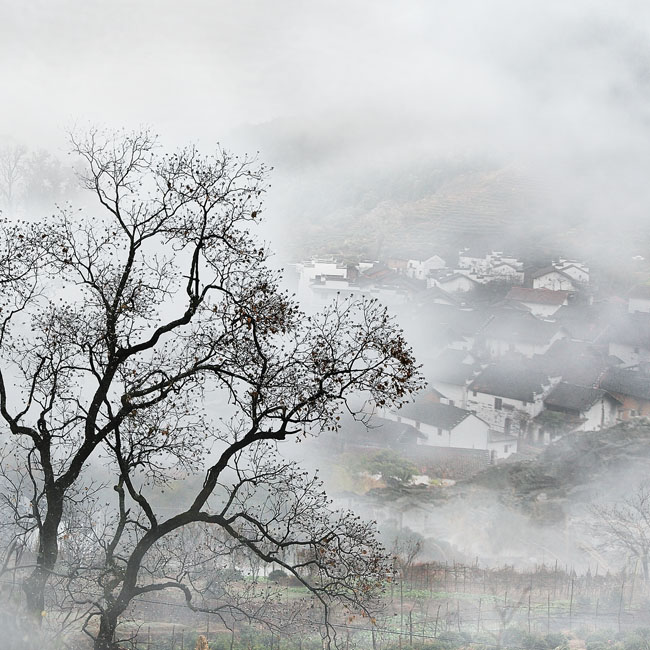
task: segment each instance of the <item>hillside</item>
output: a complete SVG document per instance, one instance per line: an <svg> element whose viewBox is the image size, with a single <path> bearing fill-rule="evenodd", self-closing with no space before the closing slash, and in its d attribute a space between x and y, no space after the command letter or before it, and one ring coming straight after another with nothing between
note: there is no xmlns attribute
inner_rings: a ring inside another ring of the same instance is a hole
<svg viewBox="0 0 650 650"><path fill-rule="evenodd" d="M565 501L565 508L588 502L594 494L607 492L612 498L625 493L628 486L637 481L650 476L650 420L644 419L625 422L603 431L574 433L566 436L547 448L534 460L518 461L492 466L469 480L457 485L456 490L462 492L470 492L477 489L488 489L497 493L501 502L535 513L542 514L546 508L539 508L540 504L547 504L549 508Z"/></svg>

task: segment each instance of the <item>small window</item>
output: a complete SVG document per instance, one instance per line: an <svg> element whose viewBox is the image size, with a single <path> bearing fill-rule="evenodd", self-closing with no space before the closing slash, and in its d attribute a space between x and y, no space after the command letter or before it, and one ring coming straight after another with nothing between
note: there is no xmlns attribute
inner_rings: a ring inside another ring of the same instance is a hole
<svg viewBox="0 0 650 650"><path fill-rule="evenodd" d="M454 406L455 404L454 400L449 400L449 405Z"/></svg>
<svg viewBox="0 0 650 650"><path fill-rule="evenodd" d="M475 390L471 391L473 392L473 396L476 397L477 395L477 391Z"/></svg>
<svg viewBox="0 0 650 650"><path fill-rule="evenodd" d="M504 453L508 453L508 449L509 449L508 445L505 445L504 448Z"/></svg>
<svg viewBox="0 0 650 650"><path fill-rule="evenodd" d="M438 436L442 436L443 432L444 431L440 428L437 428L437 430Z"/></svg>
<svg viewBox="0 0 650 650"><path fill-rule="evenodd" d="M630 416L632 417L636 417L637 415L637 411L633 409L631 409L630 412Z"/></svg>
<svg viewBox="0 0 650 650"><path fill-rule="evenodd" d="M502 399L500 398L495 398L494 402L494 406L495 410L501 410L502 408Z"/></svg>

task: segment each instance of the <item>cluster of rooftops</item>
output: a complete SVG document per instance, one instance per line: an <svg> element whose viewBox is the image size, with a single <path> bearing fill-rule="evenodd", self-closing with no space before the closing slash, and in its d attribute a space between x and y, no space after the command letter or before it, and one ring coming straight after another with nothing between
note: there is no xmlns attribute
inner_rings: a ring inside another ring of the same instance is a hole
<svg viewBox="0 0 650 650"><path fill-rule="evenodd" d="M427 398L402 410L405 416L448 430L472 414L483 417L487 406L474 399L479 394L493 396L492 409L512 408L513 399L522 410L531 403L539 406L529 413L543 422L545 413L565 414L568 428L586 420L585 413L596 404L606 404L618 419L650 414L650 284L639 283L624 295L604 295L592 280L590 269L582 262L562 258L537 268L529 268L513 256L494 251L479 253L464 249L452 269L439 254L420 260L390 260L352 265L336 264L322 260L300 265L299 272L312 294L327 297L330 292L353 291L373 294L407 314L405 329L414 341L431 388ZM472 289L496 282L503 288L493 300ZM600 424L614 424L603 416ZM445 388L453 389L453 395L445 395ZM459 401L460 390L466 397Z"/></svg>

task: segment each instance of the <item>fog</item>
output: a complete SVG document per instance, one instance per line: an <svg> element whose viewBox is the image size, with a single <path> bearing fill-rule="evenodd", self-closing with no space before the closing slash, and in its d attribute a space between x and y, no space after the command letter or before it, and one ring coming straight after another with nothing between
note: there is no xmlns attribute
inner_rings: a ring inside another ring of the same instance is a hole
<svg viewBox="0 0 650 650"><path fill-rule="evenodd" d="M487 630L494 636L484 644L502 646L509 588L519 617L526 587L554 566L553 599L571 601L569 619L551 620L551 591L538 587L538 607L548 607L546 619L533 626L540 633L572 631L574 578L603 574L610 581L597 592L582 584L585 626L632 629L650 594L639 564L650 552L623 551L598 525L598 517L641 489L648 467L650 396L650 297L630 298L630 289L650 279L650 5L640 0L518 2L514 0L405 0L226 2L36 0L30 3L6 2L0 7L0 153L21 149L40 157L10 198L0 193L2 217L34 220L67 200L86 209L90 204L74 184L68 134L94 126L130 130L151 127L165 151L192 144L207 153L219 146L236 153L251 153L270 167L261 225L255 230L274 254L269 263L284 274L286 286L311 313L337 294L370 294L387 303L413 348L428 385L415 403L398 414L369 403L372 421L344 417L341 431L279 449L282 455L320 473L336 504L377 520L383 542L399 564L418 543L414 562L424 573L415 577L401 566L400 582L408 574L411 588L425 574L431 599L430 569L443 564L447 611L444 631ZM426 458L422 447L437 446L444 427L426 424L423 407L462 409L468 422L483 418L485 440L452 444L452 426L446 447L466 450L461 464L446 456ZM456 565L477 573L468 593L486 593L486 575L509 564L520 594L507 582L490 592L505 602L491 623L481 624L481 603L461 615ZM398 603L392 587L379 650L407 640L404 598ZM486 271L461 260L465 248L482 248L494 266L506 257L520 276L484 282ZM578 264L576 288L534 284L535 273L551 264ZM412 591L409 617L420 606L423 639L437 639L442 626ZM214 421L232 415L227 395L209 393L205 401ZM405 480L375 463L377 449L388 450L387 465L408 462ZM409 275L406 264L441 255L446 265ZM557 313L524 291L562 293ZM443 287L459 269L475 286L447 293ZM614 618L598 622L599 598L611 603ZM100 457L91 457L91 470L110 483ZM163 513L177 509L162 493L153 495ZM648 396L630 406L630 390ZM594 399L580 411L566 403ZM556 593L559 570L567 592ZM531 600L528 596L527 625L531 634ZM448 590L450 565L457 583ZM389 630L399 612L399 632ZM624 622L625 601L633 621ZM527 412L525 423L510 413ZM368 634L357 645L371 647ZM7 185L0 166L0 190ZM457 601L457 620L449 606Z"/></svg>
<svg viewBox="0 0 650 650"><path fill-rule="evenodd" d="M153 126L170 145L198 142L208 147L218 140L231 149L261 150L262 159L276 167L267 210L269 237L301 222L331 219L338 209L355 207L377 176L394 181L396 195L414 165L502 171L520 200L514 211L504 208L506 221L531 220L589 224L580 230L602 251L605 237L635 241L640 229L647 235L646 222L650 76L650 10L644 2L517 3L503 0L496 2L330 2L306 5L300 2L253 3L197 2L185 7L173 2L55 3L6 4L2 9L0 70L3 80L3 136L64 152L65 128L89 122L121 127ZM274 247L284 253L285 238L276 236ZM364 212L374 207L369 196ZM476 213L480 202L466 208ZM297 256L295 245L286 254Z"/></svg>

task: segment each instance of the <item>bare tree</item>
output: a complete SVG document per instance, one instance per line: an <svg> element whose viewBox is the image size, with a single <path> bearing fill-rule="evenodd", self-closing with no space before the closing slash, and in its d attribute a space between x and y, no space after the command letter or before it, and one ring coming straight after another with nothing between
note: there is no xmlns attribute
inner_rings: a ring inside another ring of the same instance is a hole
<svg viewBox="0 0 650 650"><path fill-rule="evenodd" d="M650 580L650 482L644 481L639 484L635 491L617 503L611 504L596 504L591 507L591 512L594 517L592 527L597 536L604 537L604 543L609 548L613 547L619 550L640 562L645 580Z"/></svg>
<svg viewBox="0 0 650 650"><path fill-rule="evenodd" d="M247 229L259 219L266 169L254 160L220 151L206 158L192 148L158 157L155 138L147 131L108 137L95 130L71 143L86 166L80 181L96 196L102 216L92 217L67 209L42 226L7 225L0 257L8 262L0 277L3 307L0 324L0 416L12 444L21 445L30 461L30 478L39 497L32 504L38 539L36 566L24 585L27 607L38 622L45 607L45 585L56 569L66 497L78 487L83 467L103 453L110 454L118 500L116 519L106 529L103 593L94 601L102 613L96 648L112 648L116 622L134 596L168 587L186 590L182 579L143 584L141 573L165 539L189 524L209 524L218 527L266 561L280 562L277 549L296 544L312 546L347 578L327 574L320 592L323 607L329 598L356 598L366 586L357 571L369 569L371 531L349 515L315 516L326 502L312 499L310 525L285 539L270 525L277 519L251 515L243 495L258 479L243 473L243 457L255 469L260 445L337 427L341 407L361 415L348 398L364 393L378 404L399 405L418 389L421 381L410 350L392 320L374 300L337 300L319 315L308 319L278 286L278 279L264 264L268 254ZM202 487L179 513L163 519L145 492L147 482L160 484L182 474L202 471L207 447L214 447ZM224 394L233 418L214 423L203 407L206 394ZM279 495L283 487L300 494L299 472L293 470L288 478L270 471L266 489ZM284 523L303 520L285 513ZM238 477L230 486L225 481L229 472ZM211 502L219 491L225 502ZM299 580L301 570L287 563Z"/></svg>

